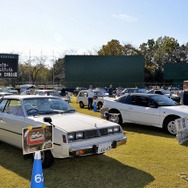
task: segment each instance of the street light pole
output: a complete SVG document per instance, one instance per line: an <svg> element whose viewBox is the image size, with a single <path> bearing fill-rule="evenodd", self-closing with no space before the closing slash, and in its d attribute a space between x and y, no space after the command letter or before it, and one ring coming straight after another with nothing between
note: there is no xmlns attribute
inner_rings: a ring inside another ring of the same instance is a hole
<svg viewBox="0 0 188 188"><path fill-rule="evenodd" d="M55 61L54 54L54 50L52 51L53 57L53 71L52 69L53 73L52 78L53 76L52 80L53 88L54 86L54 69Z"/></svg>

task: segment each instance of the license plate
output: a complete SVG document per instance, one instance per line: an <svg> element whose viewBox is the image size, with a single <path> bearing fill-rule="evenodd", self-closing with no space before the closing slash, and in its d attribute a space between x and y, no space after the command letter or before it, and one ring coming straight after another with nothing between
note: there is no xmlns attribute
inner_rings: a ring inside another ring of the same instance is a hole
<svg viewBox="0 0 188 188"><path fill-rule="evenodd" d="M98 148L98 152L96 153L100 154L98 153L103 153L111 149L111 142L106 143L100 144L99 144Z"/></svg>

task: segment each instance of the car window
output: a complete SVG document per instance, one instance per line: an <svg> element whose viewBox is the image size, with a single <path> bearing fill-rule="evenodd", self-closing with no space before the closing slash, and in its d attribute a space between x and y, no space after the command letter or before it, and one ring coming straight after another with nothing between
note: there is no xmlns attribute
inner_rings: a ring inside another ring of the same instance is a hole
<svg viewBox="0 0 188 188"><path fill-rule="evenodd" d="M5 108L4 112L10 114L18 116L24 116L23 109L22 109L20 101L18 100L12 99L14 100L9 100Z"/></svg>
<svg viewBox="0 0 188 188"><path fill-rule="evenodd" d="M134 105L146 107L148 106L148 98L144 96L132 96L132 104Z"/></svg>
<svg viewBox="0 0 188 188"><path fill-rule="evenodd" d="M160 91L155 91L156 94L158 94L162 95L163 93Z"/></svg>
<svg viewBox="0 0 188 188"><path fill-rule="evenodd" d="M137 92L140 93L146 93L146 90L144 89L138 89Z"/></svg>
<svg viewBox="0 0 188 188"><path fill-rule="evenodd" d="M101 91L94 91L94 95L100 97L104 95L105 94Z"/></svg>
<svg viewBox="0 0 188 188"><path fill-rule="evenodd" d="M86 92L80 92L79 97L87 97L88 95L88 93Z"/></svg>
<svg viewBox="0 0 188 188"><path fill-rule="evenodd" d="M122 103L126 103L126 97L124 96L119 98L115 101Z"/></svg>
<svg viewBox="0 0 188 188"><path fill-rule="evenodd" d="M0 112L3 112L8 100L6 99L5 99L1 101L0 106Z"/></svg>
<svg viewBox="0 0 188 188"><path fill-rule="evenodd" d="M146 97L142 96L141 99L141 106L145 107L149 107L148 106L149 99Z"/></svg>
<svg viewBox="0 0 188 188"><path fill-rule="evenodd" d="M178 104L176 102L169 98L164 96L165 95L154 95L150 97L150 98L156 102L158 106L175 106Z"/></svg>
<svg viewBox="0 0 188 188"><path fill-rule="evenodd" d="M131 104L131 96L130 95L126 95L126 96L119 97L116 101L121 102L119 103Z"/></svg>

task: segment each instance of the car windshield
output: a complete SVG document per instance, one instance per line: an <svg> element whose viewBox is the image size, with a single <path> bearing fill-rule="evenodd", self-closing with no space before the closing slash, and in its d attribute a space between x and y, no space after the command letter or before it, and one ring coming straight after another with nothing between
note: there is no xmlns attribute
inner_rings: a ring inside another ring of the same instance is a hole
<svg viewBox="0 0 188 188"><path fill-rule="evenodd" d="M178 104L176 102L169 98L162 95L154 95L149 97L154 100L158 105L159 106L175 106Z"/></svg>
<svg viewBox="0 0 188 188"><path fill-rule="evenodd" d="M167 90L162 90L163 94L171 94L171 92Z"/></svg>
<svg viewBox="0 0 188 188"><path fill-rule="evenodd" d="M43 97L45 98L33 98L25 99L23 100L24 106L29 117L30 115L43 114L49 114L66 113L70 113L75 112L75 109L73 108L66 102L63 99L59 98L47 98Z"/></svg>
<svg viewBox="0 0 188 188"><path fill-rule="evenodd" d="M146 89L139 89L135 92L142 93L146 93Z"/></svg>
<svg viewBox="0 0 188 188"><path fill-rule="evenodd" d="M106 94L101 90L94 90L94 92L95 96L101 97L99 96L104 96Z"/></svg>
<svg viewBox="0 0 188 188"><path fill-rule="evenodd" d="M35 93L33 94L37 95L41 95L54 96L60 96L58 92L59 91L54 91L50 90L52 91L48 90L44 90L40 91L35 91Z"/></svg>

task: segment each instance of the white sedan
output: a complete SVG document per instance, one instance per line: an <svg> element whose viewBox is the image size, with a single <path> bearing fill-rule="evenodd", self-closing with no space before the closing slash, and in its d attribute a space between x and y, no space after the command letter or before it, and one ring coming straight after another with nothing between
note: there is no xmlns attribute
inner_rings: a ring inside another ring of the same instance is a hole
<svg viewBox="0 0 188 188"><path fill-rule="evenodd" d="M0 141L2 141L20 148L22 148L22 129L31 126L41 126L43 123L52 125L54 135L53 146L53 150L41 151L43 168L48 167L53 163L54 158L63 158L96 154L103 153L122 144L125 144L127 139L123 132L122 128L119 124L102 119L78 113L66 102L62 98L53 96L19 95L10 95L2 98L0 102Z"/></svg>
<svg viewBox="0 0 188 188"><path fill-rule="evenodd" d="M172 99L168 98L163 95L153 94L140 94L136 93L134 94L130 94L122 96L116 99L109 98L104 100L104 103L101 112L102 116L120 124L124 122L129 122L138 124L158 127L163 128L167 132L173 135L176 135L177 131L176 132L175 120L184 117L188 117L188 106L183 105L179 105L174 101Z"/></svg>

